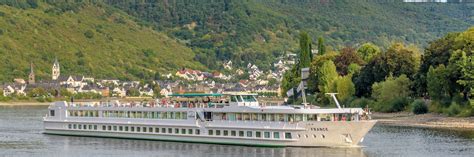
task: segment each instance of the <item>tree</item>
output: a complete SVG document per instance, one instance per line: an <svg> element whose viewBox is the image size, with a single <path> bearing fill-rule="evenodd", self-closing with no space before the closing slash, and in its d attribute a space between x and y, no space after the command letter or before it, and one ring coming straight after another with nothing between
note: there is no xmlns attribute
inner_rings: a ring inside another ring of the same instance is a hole
<svg viewBox="0 0 474 157"><path fill-rule="evenodd" d="M442 64L435 68L434 69L431 65L427 74L427 90L430 97L435 100L440 100L448 95L449 91L449 84L448 77L449 73L443 64Z"/></svg>
<svg viewBox="0 0 474 157"><path fill-rule="evenodd" d="M360 65L361 65L364 63L362 59L355 53L355 49L354 49L351 47L346 47L342 49L340 54L335 58L335 61L334 61L337 68L338 73L341 75L347 75L348 73L348 66L353 63Z"/></svg>
<svg viewBox="0 0 474 157"><path fill-rule="evenodd" d="M374 57L369 63L362 68L360 73L353 77L356 88L356 96L370 96L371 88L373 83L382 81L391 74L396 77L404 74L409 77L412 77L417 71L417 66L415 57L414 52L410 50L405 48L402 44L396 43L391 46L387 51L387 52Z"/></svg>
<svg viewBox="0 0 474 157"><path fill-rule="evenodd" d="M389 76L385 81L374 83L372 86L373 91L372 92L372 98L376 99L376 104L375 109L384 112L392 112L401 111L408 104L402 100L410 95L410 86L411 82L407 76L403 74L398 77Z"/></svg>
<svg viewBox="0 0 474 157"><path fill-rule="evenodd" d="M310 75L308 81L308 92L312 93L317 92L319 91L318 84L319 74L318 76L317 70L322 67L323 63L327 61L332 61L337 57L337 53L332 51L329 52L323 55L316 55L311 64L310 71Z"/></svg>
<svg viewBox="0 0 474 157"><path fill-rule="evenodd" d="M335 90L332 91L338 93L338 97L341 102L345 102L355 94L355 86L352 81L350 75L346 75L348 76L338 77L334 82L334 86Z"/></svg>
<svg viewBox="0 0 474 157"><path fill-rule="evenodd" d="M305 68L310 67L311 62L312 58L311 47L311 39L307 33L306 32L302 32L300 35L300 58L299 60L300 68Z"/></svg>
<svg viewBox="0 0 474 157"><path fill-rule="evenodd" d="M319 90L321 93L325 93L332 92L331 89L332 84L333 86L334 79L335 81L338 77L337 70L336 72L336 67L334 64L334 62L329 60L330 61L325 61L321 67L317 69L318 81L318 86Z"/></svg>
<svg viewBox="0 0 474 157"><path fill-rule="evenodd" d="M457 50L452 53L452 54L449 60L449 63L448 68L450 72L450 80L455 80L458 86L452 85L452 92L456 92L460 90L463 94L464 95L464 99L467 100L468 98L469 93L472 88L474 84L474 67L473 60L474 58L471 54L468 58L467 53L461 50Z"/></svg>
<svg viewBox="0 0 474 157"><path fill-rule="evenodd" d="M380 54L381 51L380 48L375 45L371 43L365 43L357 50L357 54L361 59L367 63L368 62L375 56L379 54Z"/></svg>
<svg viewBox="0 0 474 157"><path fill-rule="evenodd" d="M128 96L135 97L140 96L140 93L138 89L134 88L130 88L130 89L126 91L126 95Z"/></svg>
<svg viewBox="0 0 474 157"><path fill-rule="evenodd" d="M323 37L319 37L318 40L318 54L320 55L324 55L326 51L325 44L324 46L324 41Z"/></svg>

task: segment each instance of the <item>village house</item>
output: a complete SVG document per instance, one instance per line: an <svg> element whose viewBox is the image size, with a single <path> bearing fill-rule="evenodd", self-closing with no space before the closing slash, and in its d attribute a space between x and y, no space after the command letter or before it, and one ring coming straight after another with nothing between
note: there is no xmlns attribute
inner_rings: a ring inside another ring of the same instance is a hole
<svg viewBox="0 0 474 157"><path fill-rule="evenodd" d="M20 96L26 96L26 91L27 85L25 84L7 84L3 86L3 96L9 96L13 94L16 94Z"/></svg>

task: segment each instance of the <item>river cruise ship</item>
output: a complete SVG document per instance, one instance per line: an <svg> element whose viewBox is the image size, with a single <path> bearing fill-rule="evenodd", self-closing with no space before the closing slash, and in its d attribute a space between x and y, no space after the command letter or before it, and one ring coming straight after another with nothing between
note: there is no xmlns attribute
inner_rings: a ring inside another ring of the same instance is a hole
<svg viewBox="0 0 474 157"><path fill-rule="evenodd" d="M264 106L258 102L255 94L235 93L233 94L181 94L171 95L175 98L157 100L145 103L91 102L78 103L74 102L54 102L49 106L47 115L43 118L44 124L44 133L48 134L78 136L103 137L154 140L237 145L283 147L289 146L304 147L349 147L358 146L366 134L374 125L376 121L370 119L370 115L368 111L361 108L336 108L326 109L302 105L298 106L283 105L279 106Z"/></svg>

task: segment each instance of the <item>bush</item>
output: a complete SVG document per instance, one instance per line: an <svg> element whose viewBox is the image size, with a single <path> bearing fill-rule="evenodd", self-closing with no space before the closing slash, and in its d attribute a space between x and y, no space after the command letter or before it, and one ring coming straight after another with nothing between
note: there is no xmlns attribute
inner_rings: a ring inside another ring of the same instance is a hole
<svg viewBox="0 0 474 157"><path fill-rule="evenodd" d="M461 111L461 109L460 105L456 104L458 103L453 102L449 107L447 110L448 117L449 116L454 116L458 115Z"/></svg>
<svg viewBox="0 0 474 157"><path fill-rule="evenodd" d="M410 105L410 99L405 97L400 97L402 98L397 98L389 100L378 102L376 102L374 108L376 111L385 112L397 112L405 110L406 106L408 106L409 103Z"/></svg>
<svg viewBox="0 0 474 157"><path fill-rule="evenodd" d="M90 39L91 38L95 37L94 36L94 32L90 30L87 30L84 34L85 37Z"/></svg>
<svg viewBox="0 0 474 157"><path fill-rule="evenodd" d="M415 114L424 114L428 112L428 108L424 101L420 99L419 99L415 100L415 101L411 103L412 108L412 112Z"/></svg>
<svg viewBox="0 0 474 157"><path fill-rule="evenodd" d="M357 107L364 108L373 103L373 101L369 99L362 97L363 98L358 98L352 101L349 106L352 107Z"/></svg>

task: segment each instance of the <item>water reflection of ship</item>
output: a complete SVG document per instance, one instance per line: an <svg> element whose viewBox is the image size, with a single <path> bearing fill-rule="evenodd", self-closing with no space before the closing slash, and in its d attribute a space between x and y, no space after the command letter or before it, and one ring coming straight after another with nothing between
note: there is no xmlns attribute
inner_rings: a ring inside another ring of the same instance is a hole
<svg viewBox="0 0 474 157"><path fill-rule="evenodd" d="M327 157L336 156L365 157L367 156L360 147L352 148L329 148L325 147L317 148L307 148L291 147L279 148L257 147L238 146L220 145L209 144L189 143L157 141L135 140L125 140L109 138L96 138L86 137L64 136L48 136L52 141L63 143L65 148L74 148L80 145L95 145L100 146L97 151L102 151L106 149L112 151L116 150L125 151L129 150L135 152L141 152L140 156L146 156L150 155L157 156L192 156L196 157L201 156L226 156L259 157L263 156L268 157ZM103 147L105 149L99 149Z"/></svg>

